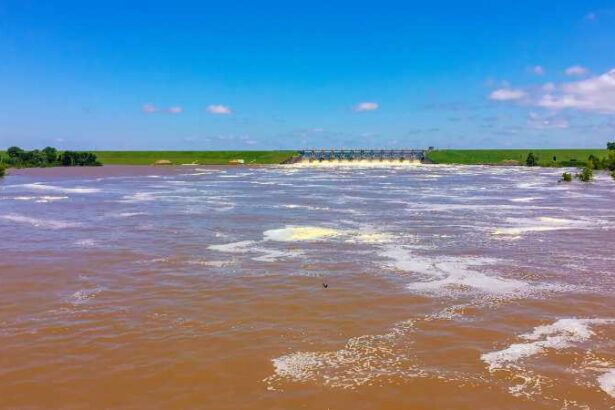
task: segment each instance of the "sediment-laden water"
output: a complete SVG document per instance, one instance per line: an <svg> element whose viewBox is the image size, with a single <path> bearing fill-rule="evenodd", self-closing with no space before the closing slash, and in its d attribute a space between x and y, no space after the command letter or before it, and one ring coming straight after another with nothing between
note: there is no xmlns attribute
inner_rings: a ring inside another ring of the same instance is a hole
<svg viewBox="0 0 615 410"><path fill-rule="evenodd" d="M402 165L394 167L187 167L175 168L115 167L16 171L0 182L0 406L18 408L145 408L274 409L527 408L615 408L615 183L602 175L592 184L557 184L559 170L524 168Z"/></svg>

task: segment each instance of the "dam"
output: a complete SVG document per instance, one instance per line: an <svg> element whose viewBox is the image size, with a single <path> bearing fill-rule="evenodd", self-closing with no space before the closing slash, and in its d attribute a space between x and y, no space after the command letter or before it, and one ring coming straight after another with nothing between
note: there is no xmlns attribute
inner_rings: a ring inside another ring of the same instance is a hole
<svg viewBox="0 0 615 410"><path fill-rule="evenodd" d="M294 158L293 162L403 162L418 163L425 160L427 150L421 149L393 149L389 150L381 149L317 149L312 149L308 150L298 150L298 156Z"/></svg>

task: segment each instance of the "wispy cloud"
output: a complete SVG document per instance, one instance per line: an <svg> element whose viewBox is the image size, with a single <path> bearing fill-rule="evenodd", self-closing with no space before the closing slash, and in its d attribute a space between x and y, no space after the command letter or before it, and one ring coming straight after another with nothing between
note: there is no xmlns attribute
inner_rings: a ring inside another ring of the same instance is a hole
<svg viewBox="0 0 615 410"><path fill-rule="evenodd" d="M536 129L565 129L571 127L567 119L553 114L549 114L543 115L533 112L531 112L528 117L528 127Z"/></svg>
<svg viewBox="0 0 615 410"><path fill-rule="evenodd" d="M611 9L606 9L594 10L589 12L584 16L584 20L590 22L595 22L599 20L600 18L604 17L608 18L609 17L615 16L615 8L609 8Z"/></svg>
<svg viewBox="0 0 615 410"><path fill-rule="evenodd" d="M531 66L530 70L532 73L538 76L543 76L545 73L545 68L540 65L536 65L532 67Z"/></svg>
<svg viewBox="0 0 615 410"><path fill-rule="evenodd" d="M221 105L209 105L205 110L211 114L218 115L229 115L233 112L232 111L229 106Z"/></svg>
<svg viewBox="0 0 615 410"><path fill-rule="evenodd" d="M166 109L166 113L167 112L171 114L178 114L182 112L183 110L184 109L180 106L174 106Z"/></svg>
<svg viewBox="0 0 615 410"><path fill-rule="evenodd" d="M147 114L149 114L154 113L158 111L157 107L153 104L151 103L147 103L142 106L142 111Z"/></svg>
<svg viewBox="0 0 615 410"><path fill-rule="evenodd" d="M353 109L356 112L361 112L374 111L378 109L379 108L379 104L374 102L361 102L354 106Z"/></svg>
<svg viewBox="0 0 615 410"><path fill-rule="evenodd" d="M569 76L582 76L588 73L588 69L579 65L575 65L570 67L569 67L565 70L565 74Z"/></svg>
<svg viewBox="0 0 615 410"><path fill-rule="evenodd" d="M505 88L501 88L496 90L495 90L489 95L489 99L496 101L518 101L524 99L527 95L525 91L519 89Z"/></svg>
<svg viewBox="0 0 615 410"><path fill-rule="evenodd" d="M181 113L184 109L180 106L174 106L166 108L160 108L155 105L152 103L147 103L142 106L142 112L148 114L160 113L177 114Z"/></svg>

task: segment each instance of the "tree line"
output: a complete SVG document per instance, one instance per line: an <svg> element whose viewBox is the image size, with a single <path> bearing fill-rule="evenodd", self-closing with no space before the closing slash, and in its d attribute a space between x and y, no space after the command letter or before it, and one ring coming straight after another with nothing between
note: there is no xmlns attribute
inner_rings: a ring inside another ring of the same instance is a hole
<svg viewBox="0 0 615 410"><path fill-rule="evenodd" d="M59 151L55 148L51 147L47 147L41 150L36 149L28 151L16 146L12 146L7 149L6 154L0 156L0 177L4 176L6 172L6 168L12 167L17 168L40 167L67 166L98 166L102 165L98 160L94 153L83 151Z"/></svg>

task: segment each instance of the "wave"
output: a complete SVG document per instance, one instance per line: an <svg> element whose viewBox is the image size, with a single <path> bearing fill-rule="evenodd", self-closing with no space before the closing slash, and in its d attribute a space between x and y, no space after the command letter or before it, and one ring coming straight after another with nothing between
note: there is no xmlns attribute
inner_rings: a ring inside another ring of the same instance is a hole
<svg viewBox="0 0 615 410"><path fill-rule="evenodd" d="M265 241L266 240L285 242L302 241L311 241L328 239L345 234L343 232L335 229L311 226L287 226L284 228L268 230L263 233Z"/></svg>
<svg viewBox="0 0 615 410"><path fill-rule="evenodd" d="M66 196L18 196L13 198L14 200L27 201L33 201L37 203L46 203L67 199L70 197Z"/></svg>
<svg viewBox="0 0 615 410"><path fill-rule="evenodd" d="M507 221L515 226L494 229L491 235L500 236L508 236L519 237L524 234L536 232L545 232L558 230L579 229L587 228L589 221L567 219L548 217L539 217L537 218L517 218L519 219L508 218ZM595 227L595 221L588 226Z"/></svg>
<svg viewBox="0 0 615 410"><path fill-rule="evenodd" d="M490 294L525 294L530 288L530 284L519 280L502 278L495 275L490 275L480 272L477 268L497 263L497 260L487 258L465 257L428 257L416 255L406 249L397 246L387 248L379 254L393 261L386 266L421 276L420 280L408 284L407 288L412 291L444 295L456 292L471 290L479 291Z"/></svg>
<svg viewBox="0 0 615 410"><path fill-rule="evenodd" d="M615 323L615 319L588 319L566 318L557 321L550 325L536 326L532 332L518 336L524 342L512 344L505 349L488 353L481 355L481 359L487 364L490 371L512 367L518 369L518 362L522 360L541 353L547 350L559 350L571 347L577 344L588 340L595 334L592 329L593 326L611 324Z"/></svg>
<svg viewBox="0 0 615 410"><path fill-rule="evenodd" d="M81 305L86 303L98 296L102 291L103 289L99 287L95 288L89 289L81 289L72 294L69 299L69 303L75 306Z"/></svg>
<svg viewBox="0 0 615 410"><path fill-rule="evenodd" d="M34 227L48 229L60 229L71 228L80 226L80 224L72 222L55 220L45 219L39 219L17 214L8 214L6 215L0 215L0 218L13 222L18 223L31 225Z"/></svg>
<svg viewBox="0 0 615 410"><path fill-rule="evenodd" d="M90 193L96 193L101 191L97 188L77 187L72 188L48 185L37 183L32 183L30 184L25 184L20 186L30 189L56 192L67 193L85 194Z"/></svg>
<svg viewBox="0 0 615 410"><path fill-rule="evenodd" d="M242 254L247 253L253 253L260 254L260 256L252 257L252 260L260 262L272 262L291 257L296 257L304 254L299 250L282 250L272 249L261 246L258 245L257 241L242 241L224 244L212 245L208 246L208 249L221 252Z"/></svg>
<svg viewBox="0 0 615 410"><path fill-rule="evenodd" d="M605 392L611 397L615 398L615 369L609 369L609 370L600 376L599 376L597 380L601 389Z"/></svg>
<svg viewBox="0 0 615 410"><path fill-rule="evenodd" d="M306 161L298 162L293 164L285 165L283 167L296 168L403 168L418 167L422 165L419 161L406 161L402 162L398 161L370 161L364 160L362 161L321 161L323 162L316 161L312 162Z"/></svg>
<svg viewBox="0 0 615 410"><path fill-rule="evenodd" d="M414 322L410 320L396 324L388 333L373 335L365 335L349 339L343 348L335 351L319 352L297 352L272 359L274 374L263 380L270 390L277 390L284 381L299 382L317 382L333 388L348 389L352 390L365 385L372 385L378 382L385 382L395 379L401 379L421 375L420 370L414 367L409 353L407 335L414 327Z"/></svg>

